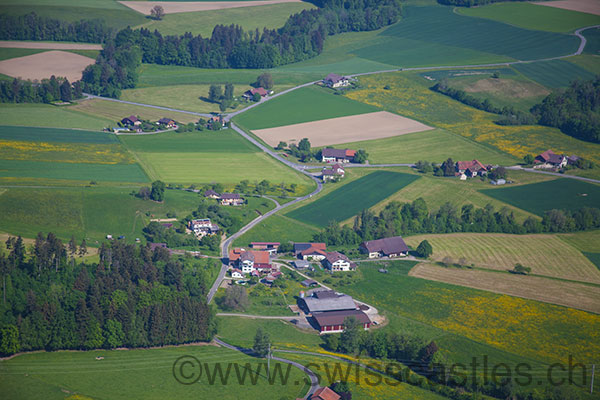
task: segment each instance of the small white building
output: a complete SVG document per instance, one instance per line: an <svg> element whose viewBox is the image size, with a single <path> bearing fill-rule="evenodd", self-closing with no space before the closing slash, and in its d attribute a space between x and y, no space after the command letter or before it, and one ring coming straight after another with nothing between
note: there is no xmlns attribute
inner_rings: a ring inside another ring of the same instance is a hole
<svg viewBox="0 0 600 400"><path fill-rule="evenodd" d="M344 254L337 252L328 252L326 257L323 262L324 266L333 272L347 271L356 270L356 264L352 263Z"/></svg>

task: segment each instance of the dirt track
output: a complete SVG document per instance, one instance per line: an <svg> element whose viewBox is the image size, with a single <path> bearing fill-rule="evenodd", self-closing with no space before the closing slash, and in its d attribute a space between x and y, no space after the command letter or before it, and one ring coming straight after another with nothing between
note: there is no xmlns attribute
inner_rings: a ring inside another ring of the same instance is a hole
<svg viewBox="0 0 600 400"><path fill-rule="evenodd" d="M546 6L564 9L586 13L600 15L600 2L597 0L562 0L558 1L536 2L531 4L536 4Z"/></svg>
<svg viewBox="0 0 600 400"><path fill-rule="evenodd" d="M60 50L102 50L102 44L72 43L56 43L38 42L16 41L0 41L0 48L14 48L37 49Z"/></svg>
<svg viewBox="0 0 600 400"><path fill-rule="evenodd" d="M158 5L162 6L166 14L215 10L244 7L259 6L283 3L292 3L299 2L302 0L271 0L267 1L230 1L208 2L173 2L149 1L145 2L139 1L118 1L122 4L136 11L145 15L150 15L150 11L154 6Z"/></svg>
<svg viewBox="0 0 600 400"><path fill-rule="evenodd" d="M308 138L312 146L318 147L322 146L385 138L432 129L432 128L417 121L384 111L377 112L329 119L252 131L271 146L276 146L281 140L288 143L297 143L303 138Z"/></svg>
<svg viewBox="0 0 600 400"><path fill-rule="evenodd" d="M0 61L0 73L10 76L33 80L36 79L40 80L54 75L58 77L65 77L72 82L81 79L82 72L86 66L94 63L94 59L73 53L61 51L48 51L42 53Z"/></svg>

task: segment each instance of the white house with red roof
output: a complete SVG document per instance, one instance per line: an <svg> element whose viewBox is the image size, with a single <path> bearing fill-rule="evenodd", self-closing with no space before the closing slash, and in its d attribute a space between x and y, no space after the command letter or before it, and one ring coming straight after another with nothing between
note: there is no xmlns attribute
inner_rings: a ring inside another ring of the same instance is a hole
<svg viewBox="0 0 600 400"><path fill-rule="evenodd" d="M534 160L534 164L533 168L538 169L549 169L553 168L556 169L562 168L568 164L568 158L564 155L560 155L555 153L550 149L538 155Z"/></svg>
<svg viewBox="0 0 600 400"><path fill-rule="evenodd" d="M482 176L488 173L489 167L484 165L478 160L475 159L470 161L460 161L456 162L456 167L457 175L462 177L460 178L464 180L463 176L467 177L471 177Z"/></svg>
<svg viewBox="0 0 600 400"><path fill-rule="evenodd" d="M321 152L322 158L322 162L331 163L347 163L352 162L356 153L356 150L344 149L324 148Z"/></svg>

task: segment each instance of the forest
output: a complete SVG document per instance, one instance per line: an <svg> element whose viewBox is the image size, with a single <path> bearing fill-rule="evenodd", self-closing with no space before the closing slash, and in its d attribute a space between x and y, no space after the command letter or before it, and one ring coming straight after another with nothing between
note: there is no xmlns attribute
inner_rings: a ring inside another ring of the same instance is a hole
<svg viewBox="0 0 600 400"><path fill-rule="evenodd" d="M65 41L95 43L102 43L114 34L113 30L107 27L103 20L97 19L82 20L74 22L69 22L42 16L38 16L34 11L28 14L19 16L4 14L0 14L0 40L24 40L47 41Z"/></svg>
<svg viewBox="0 0 600 400"><path fill-rule="evenodd" d="M491 204L483 208L476 208L471 204L464 205L460 210L450 203L445 203L436 212L430 212L426 203L421 197L411 203L391 202L377 215L369 210L365 210L355 218L353 227L345 226L341 228L333 221L322 231L314 235L314 242L325 242L329 245L356 245L364 241L400 235L428 233L451 233L458 232L501 233L519 234L549 232L569 232L600 228L600 209L585 207L574 211L564 210L550 210L545 213L541 222L531 216L519 225L510 209L504 207L496 212Z"/></svg>
<svg viewBox="0 0 600 400"><path fill-rule="evenodd" d="M438 0L438 3L442 4L449 5L464 7L480 6L484 5L498 2L515 1L527 1L525 0Z"/></svg>
<svg viewBox="0 0 600 400"><path fill-rule="evenodd" d="M39 350L82 349L158 346L211 340L216 330L214 317L206 301L208 286L206 273L202 261L172 257L167 250L161 248L151 252L150 247L133 245L118 241L102 245L99 251L99 263L89 264L76 262L75 255L86 254L85 242L78 248L73 239L65 246L53 233L39 234L30 250L26 250L21 238L10 237L6 243L9 254L0 253L3 297L0 307L0 354L9 355L21 351Z"/></svg>
<svg viewBox="0 0 600 400"><path fill-rule="evenodd" d="M137 81L136 68L141 62L165 65L176 65L203 68L248 68L253 69L270 68L311 58L321 53L326 36L353 31L370 31L392 24L400 18L401 7L398 0L352 0L341 2L334 0L321 0L316 3L322 8L303 11L291 16L282 28L245 31L238 25L216 25L210 38L190 34L163 36L160 32L146 29L133 30L129 28L120 31L113 40L108 40L95 65L90 66L83 72L84 92L118 98L121 89L134 87Z"/></svg>
<svg viewBox="0 0 600 400"><path fill-rule="evenodd" d="M58 78L52 76L48 79L44 79L40 82L33 82L29 80L23 80L16 78L12 80L0 80L0 103L52 103L57 101L68 102L83 97L81 81L77 81L72 84L65 78Z"/></svg>

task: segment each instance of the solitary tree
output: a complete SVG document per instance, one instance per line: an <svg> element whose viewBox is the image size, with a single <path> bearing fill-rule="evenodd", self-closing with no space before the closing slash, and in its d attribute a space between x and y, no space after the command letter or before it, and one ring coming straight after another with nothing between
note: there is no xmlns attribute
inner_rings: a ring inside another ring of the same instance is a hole
<svg viewBox="0 0 600 400"><path fill-rule="evenodd" d="M260 102L262 97L261 96L259 93L254 93L253 98L252 98L254 102Z"/></svg>
<svg viewBox="0 0 600 400"><path fill-rule="evenodd" d="M254 340L253 350L258 356L263 357L267 356L269 351L270 343L270 338L267 332L264 332L260 326L257 330Z"/></svg>
<svg viewBox="0 0 600 400"><path fill-rule="evenodd" d="M256 85L265 89L269 90L273 88L274 84L273 79L270 73L264 73L260 75L259 75L257 79Z"/></svg>
<svg viewBox="0 0 600 400"><path fill-rule="evenodd" d="M159 180L152 182L152 187L151 191L150 196L151 199L158 202L162 202L164 199L165 183Z"/></svg>
<svg viewBox="0 0 600 400"><path fill-rule="evenodd" d="M426 240L423 240L418 246L416 250L417 254L421 257L426 258L430 257L432 253L432 247L430 243Z"/></svg>
<svg viewBox="0 0 600 400"><path fill-rule="evenodd" d="M353 161L356 163L358 163L362 164L366 163L368 158L368 154L365 150L361 149L359 149L355 154Z"/></svg>
<svg viewBox="0 0 600 400"><path fill-rule="evenodd" d="M208 98L210 101L215 103L220 101L223 95L222 88L220 85L218 85L212 84L209 89Z"/></svg>
<svg viewBox="0 0 600 400"><path fill-rule="evenodd" d="M234 94L234 85L230 83L225 84L224 99L229 100L233 100Z"/></svg>
<svg viewBox="0 0 600 400"><path fill-rule="evenodd" d="M287 143L283 141L280 141L276 148L276 150L282 150L286 148L287 147Z"/></svg>
<svg viewBox="0 0 600 400"><path fill-rule="evenodd" d="M151 9L151 17L156 20L162 20L165 14L164 8L158 4Z"/></svg>
<svg viewBox="0 0 600 400"><path fill-rule="evenodd" d="M303 152L310 152L311 148L311 144L308 138L303 138L298 144L298 150L302 151Z"/></svg>
<svg viewBox="0 0 600 400"><path fill-rule="evenodd" d="M525 155L523 160L525 165L529 165L533 164L534 160L534 157L532 155L528 154L526 155Z"/></svg>

